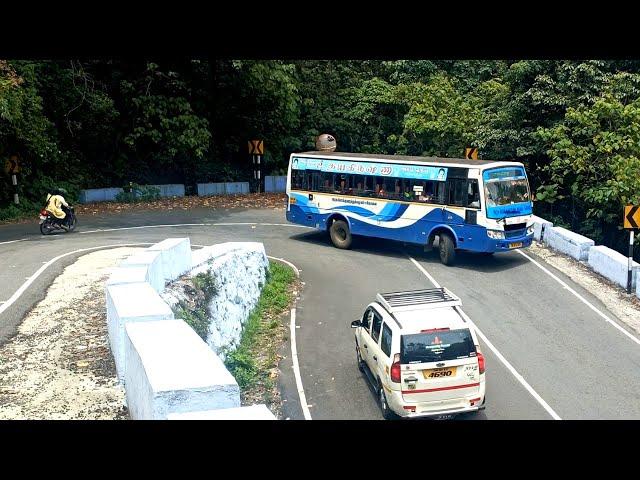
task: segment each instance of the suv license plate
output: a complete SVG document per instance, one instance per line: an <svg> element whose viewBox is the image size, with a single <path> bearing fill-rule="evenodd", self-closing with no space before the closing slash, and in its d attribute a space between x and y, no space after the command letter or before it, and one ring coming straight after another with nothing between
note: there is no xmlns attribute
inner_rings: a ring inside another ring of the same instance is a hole
<svg viewBox="0 0 640 480"><path fill-rule="evenodd" d="M447 368L440 368L423 370L422 372L425 379L442 378L446 378L455 377L456 373L457 367L451 367Z"/></svg>
<svg viewBox="0 0 640 480"><path fill-rule="evenodd" d="M447 414L443 415L440 415L434 418L437 420L446 420L454 418L454 415L452 414Z"/></svg>
<svg viewBox="0 0 640 480"><path fill-rule="evenodd" d="M511 243L509 244L509 248L519 248L523 246L523 243L521 242L517 242L515 243Z"/></svg>

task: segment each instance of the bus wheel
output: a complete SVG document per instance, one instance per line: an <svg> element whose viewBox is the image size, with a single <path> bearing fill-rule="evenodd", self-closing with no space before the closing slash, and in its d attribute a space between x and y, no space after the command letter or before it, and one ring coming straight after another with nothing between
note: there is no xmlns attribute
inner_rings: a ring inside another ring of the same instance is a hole
<svg viewBox="0 0 640 480"><path fill-rule="evenodd" d="M352 236L349 230L349 228L346 222L341 220L336 220L331 224L330 231L330 237L332 242L335 247L342 249L347 249L351 246L352 240Z"/></svg>
<svg viewBox="0 0 640 480"><path fill-rule="evenodd" d="M450 235L444 233L439 235L439 253L441 262L445 265L449 266L453 264L455 260L456 253L454 243Z"/></svg>

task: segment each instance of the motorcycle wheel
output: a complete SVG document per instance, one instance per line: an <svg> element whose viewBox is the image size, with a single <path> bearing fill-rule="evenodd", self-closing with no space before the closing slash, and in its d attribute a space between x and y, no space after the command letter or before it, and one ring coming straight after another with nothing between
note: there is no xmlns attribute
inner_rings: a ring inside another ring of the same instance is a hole
<svg viewBox="0 0 640 480"><path fill-rule="evenodd" d="M47 235L51 233L55 228L51 223L51 220L47 219L40 224L40 230L42 234L43 235Z"/></svg>
<svg viewBox="0 0 640 480"><path fill-rule="evenodd" d="M76 228L77 222L77 218L74 214L72 220L72 221L68 229L68 231L72 231Z"/></svg>

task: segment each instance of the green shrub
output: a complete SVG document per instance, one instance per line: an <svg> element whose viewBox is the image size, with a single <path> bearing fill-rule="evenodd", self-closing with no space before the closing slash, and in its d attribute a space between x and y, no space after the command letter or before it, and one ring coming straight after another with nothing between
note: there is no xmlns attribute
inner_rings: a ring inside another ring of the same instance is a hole
<svg viewBox="0 0 640 480"><path fill-rule="evenodd" d="M158 200L160 197L160 189L156 187L140 185L136 183L131 182L123 187L123 192L117 194L115 198L117 202L126 203L146 202Z"/></svg>

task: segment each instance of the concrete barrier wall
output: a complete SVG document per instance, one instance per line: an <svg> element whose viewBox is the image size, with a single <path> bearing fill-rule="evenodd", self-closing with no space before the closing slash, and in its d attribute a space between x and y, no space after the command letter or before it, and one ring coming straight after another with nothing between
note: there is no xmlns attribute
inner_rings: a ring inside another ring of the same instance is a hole
<svg viewBox="0 0 640 480"><path fill-rule="evenodd" d="M173 312L149 283L138 283L111 285L106 287L107 318L108 334L119 380L125 381L126 360L124 338L125 325L130 322L142 322L174 319Z"/></svg>
<svg viewBox="0 0 640 480"><path fill-rule="evenodd" d="M241 409L238 384L217 355L184 321L175 319L170 307L157 292L164 290L165 282L174 280L187 271L196 272L195 266L205 271L211 268L233 270L224 282L239 278L238 284L223 285L224 297L230 304L228 312L234 312L239 308L237 302L242 305L259 297L259 287L255 296L251 285L245 285L247 277L256 277L254 284L264 283L264 272L252 271L253 266L230 260L244 258L246 263L256 263L259 270L268 263L262 243L231 243L200 248L192 258L189 238L169 238L124 260L112 273L106 285L107 318L109 339L119 381L124 384L131 419L164 419L193 412L196 418L275 419L264 405ZM220 409L225 411L219 417L210 412Z"/></svg>
<svg viewBox="0 0 640 480"><path fill-rule="evenodd" d="M183 320L169 320L157 322L131 323L126 325L126 393L131 419L166 419L169 414L240 407L240 393L238 384L219 358L206 345L194 331Z"/></svg>
<svg viewBox="0 0 640 480"><path fill-rule="evenodd" d="M146 266L131 265L132 266L119 266L112 270L112 272L106 283L107 286L114 285L118 285L136 283L144 283L146 282L151 284L148 273L148 270Z"/></svg>
<svg viewBox="0 0 640 480"><path fill-rule="evenodd" d="M605 246L594 246L589 250L588 261L590 267L596 272L615 283L626 289L627 285L628 271L628 258L617 252ZM640 269L640 264L633 262L632 267L632 290L636 288L638 272Z"/></svg>
<svg viewBox="0 0 640 480"><path fill-rule="evenodd" d="M191 257L190 238L169 238L152 246L147 249L148 252L157 252L161 253L162 270L165 282L173 281L191 269L192 262Z"/></svg>
<svg viewBox="0 0 640 480"><path fill-rule="evenodd" d="M121 271L116 271L112 276L116 274L120 276L125 276L124 269L129 268L139 269L143 268L145 272L145 277L144 281L148 282L159 294L164 288L166 280L163 268L162 251L143 251L130 256L120 263ZM132 276L139 276L138 272L132 272Z"/></svg>
<svg viewBox="0 0 640 480"><path fill-rule="evenodd" d="M208 305L209 318L214 319L209 326L206 342L214 352L224 359L225 351L235 348L239 343L244 323L259 300L262 285L266 282L266 274L269 264L263 244L258 242L229 242L203 248L203 253L198 252L194 264L192 276L210 269L214 272L218 289ZM171 296L167 292L161 296L171 304L180 299Z"/></svg>
<svg viewBox="0 0 640 480"><path fill-rule="evenodd" d="M123 188L106 188L102 189L91 189L81 190L79 197L79 202L84 204L87 203L96 202L115 201L117 195L123 192Z"/></svg>
<svg viewBox="0 0 640 480"><path fill-rule="evenodd" d="M226 195L227 194L247 194L250 192L249 187L249 182L227 182L223 183L197 183L197 190L198 196Z"/></svg>
<svg viewBox="0 0 640 480"><path fill-rule="evenodd" d="M79 202L83 204L87 203L96 202L115 201L118 194L123 192L123 188L104 188L102 189L85 189L80 191ZM182 184L165 184L161 185L148 185L151 187L159 188L161 197L172 197L170 196L184 197L185 193L185 186Z"/></svg>
<svg viewBox="0 0 640 480"><path fill-rule="evenodd" d="M148 185L151 187L159 188L161 197L185 197L185 186L182 184L163 184L161 185Z"/></svg>
<svg viewBox="0 0 640 480"><path fill-rule="evenodd" d="M544 242L552 248L581 261L588 259L589 249L594 246L594 241L583 236L570 231L561 227L552 227L545 230L545 235Z"/></svg>
<svg viewBox="0 0 640 480"><path fill-rule="evenodd" d="M585 237L560 227L553 227L553 223L533 214L532 218L534 225L534 238L539 241L544 228L543 242L551 248L571 256L579 260L586 260L591 269L625 289L627 285L628 267L628 258L616 251L604 246L595 246L595 242ZM632 273L632 292L635 288L636 297L640 298L640 264L633 262Z"/></svg>
<svg viewBox="0 0 640 480"><path fill-rule="evenodd" d="M263 404L255 405L242 407L194 412L169 414L167 418L170 420L276 420L276 418L270 410Z"/></svg>
<svg viewBox="0 0 640 480"><path fill-rule="evenodd" d="M553 227L553 223L546 220L540 217L532 215L532 219L534 226L534 239L539 242L549 228Z"/></svg>
<svg viewBox="0 0 640 480"><path fill-rule="evenodd" d="M286 186L287 176L264 176L264 192L286 192Z"/></svg>

